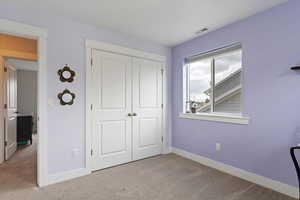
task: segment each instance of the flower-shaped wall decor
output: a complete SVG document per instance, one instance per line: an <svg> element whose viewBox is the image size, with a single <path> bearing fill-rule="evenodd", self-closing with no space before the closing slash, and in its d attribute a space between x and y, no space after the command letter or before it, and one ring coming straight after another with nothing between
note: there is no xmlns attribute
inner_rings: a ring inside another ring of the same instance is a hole
<svg viewBox="0 0 300 200"><path fill-rule="evenodd" d="M67 89L66 88L63 92L58 94L58 98L59 98L61 106L62 105L72 105L74 103L75 95L75 94L71 92Z"/></svg>
<svg viewBox="0 0 300 200"><path fill-rule="evenodd" d="M69 66L67 65L65 65L62 69L58 70L58 75L60 76L60 80L63 82L73 82L74 80L75 75L75 71L71 70Z"/></svg>

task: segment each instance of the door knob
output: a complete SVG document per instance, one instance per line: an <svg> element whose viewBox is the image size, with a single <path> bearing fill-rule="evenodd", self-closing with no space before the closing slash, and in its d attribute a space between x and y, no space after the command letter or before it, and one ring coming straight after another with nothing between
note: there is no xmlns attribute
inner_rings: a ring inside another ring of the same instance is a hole
<svg viewBox="0 0 300 200"><path fill-rule="evenodd" d="M130 113L128 113L128 115L129 117L134 116Z"/></svg>
<svg viewBox="0 0 300 200"><path fill-rule="evenodd" d="M135 113L133 113L132 116L137 116L137 114Z"/></svg>

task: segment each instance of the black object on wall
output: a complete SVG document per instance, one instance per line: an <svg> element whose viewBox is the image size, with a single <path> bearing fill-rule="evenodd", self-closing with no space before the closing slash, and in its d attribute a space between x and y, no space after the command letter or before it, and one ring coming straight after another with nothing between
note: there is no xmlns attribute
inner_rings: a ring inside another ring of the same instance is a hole
<svg viewBox="0 0 300 200"><path fill-rule="evenodd" d="M291 67L291 70L300 70L300 66L293 66L295 67Z"/></svg>
<svg viewBox="0 0 300 200"><path fill-rule="evenodd" d="M24 116L22 115L18 116L17 117L17 143L24 143L26 144L29 140L30 142L30 144L32 144L32 140L33 124L33 117L29 115Z"/></svg>

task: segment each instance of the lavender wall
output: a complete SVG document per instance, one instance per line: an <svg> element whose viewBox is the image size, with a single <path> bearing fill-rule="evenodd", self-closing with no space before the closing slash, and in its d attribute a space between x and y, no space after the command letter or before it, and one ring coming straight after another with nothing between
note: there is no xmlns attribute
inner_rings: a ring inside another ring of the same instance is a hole
<svg viewBox="0 0 300 200"><path fill-rule="evenodd" d="M85 109L85 39L102 41L138 49L162 55L167 56L167 65L170 66L171 50L167 48L150 42L144 41L122 34L103 29L98 29L92 26L75 22L66 18L47 13L48 11L31 8L30 5L22 5L22 2L14 3L8 0L1 1L0 10L0 18L12 20L45 28L48 30L48 97L49 101L55 104L48 106L48 120L49 134L48 139L49 173L51 174L84 167L85 153L85 141L84 137L85 129L84 117ZM57 75L57 69L67 63L76 70L77 75L73 84L64 84L59 81ZM63 107L59 105L56 94L67 87L76 93L76 97L75 104L70 107ZM80 154L76 157L72 156L72 149L78 149Z"/></svg>
<svg viewBox="0 0 300 200"><path fill-rule="evenodd" d="M295 137L296 127L300 125L300 72L288 70L290 67L299 63L300 59L300 0L290 0L289 2L257 15L179 45L172 49L172 80L173 118L172 124L173 136L172 140L173 146L215 160L288 184L293 185L297 184L294 170L289 155L289 147L297 142ZM243 113L251 118L249 125L239 125L178 118L178 113L182 111L182 65L184 57L224 46L235 42L241 42L243 46L243 68L244 72L243 89ZM222 152L215 152L215 142L222 143Z"/></svg>

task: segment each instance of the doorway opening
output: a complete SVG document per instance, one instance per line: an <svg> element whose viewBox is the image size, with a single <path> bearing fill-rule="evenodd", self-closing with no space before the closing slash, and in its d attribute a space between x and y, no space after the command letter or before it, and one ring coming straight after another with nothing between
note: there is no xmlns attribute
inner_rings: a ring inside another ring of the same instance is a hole
<svg viewBox="0 0 300 200"><path fill-rule="evenodd" d="M6 191L16 189L16 184L19 189L37 185L37 169L38 117L38 60L38 40L6 34L0 34L0 51L1 77L2 86L1 95L4 106L2 118L3 118L3 132L0 137L1 144L0 149L1 154L0 158L0 185L5 185Z"/></svg>

